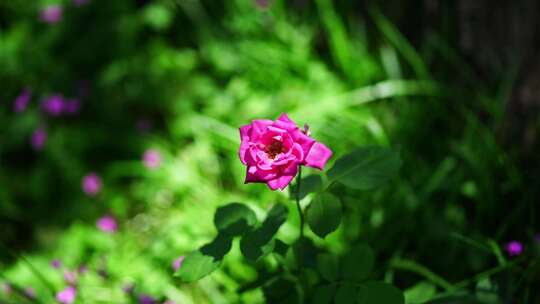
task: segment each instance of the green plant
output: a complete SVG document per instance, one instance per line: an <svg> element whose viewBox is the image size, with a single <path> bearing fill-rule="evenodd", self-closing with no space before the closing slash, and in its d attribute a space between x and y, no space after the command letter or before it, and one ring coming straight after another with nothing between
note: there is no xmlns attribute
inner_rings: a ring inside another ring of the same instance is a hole
<svg viewBox="0 0 540 304"><path fill-rule="evenodd" d="M332 303L357 303L375 303L400 304L404 303L404 298L400 290L387 283L371 281L375 258L373 250L366 244L355 245L343 256L331 252L314 244L313 240L304 234L305 222L309 226L315 237L322 239L337 229L340 224L342 215L342 206L340 195L331 190L334 184L341 184L352 189L371 190L383 184L397 174L401 161L398 153L387 148L375 147L366 147L358 149L336 160L334 165L323 179L315 175L302 178L300 166L296 184L290 192L296 203L299 219L299 237L290 245L276 237L279 228L287 219L289 208L282 204L276 204L268 212L262 222L258 221L254 211L243 203L230 203L218 208L214 217L214 223L218 233L212 242L187 255L176 274L183 282L194 282L209 274L219 267L223 258L231 248L234 239L239 237L241 252L247 261L255 264L268 263L271 259L275 264L273 270L259 276L256 281L249 284L249 288L263 288L267 303ZM304 211L301 205L301 199L310 195L310 201Z"/></svg>

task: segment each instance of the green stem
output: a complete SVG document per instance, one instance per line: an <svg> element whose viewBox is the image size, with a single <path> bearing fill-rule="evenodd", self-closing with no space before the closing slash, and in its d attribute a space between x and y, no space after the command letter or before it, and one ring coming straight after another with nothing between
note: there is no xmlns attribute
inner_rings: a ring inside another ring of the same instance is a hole
<svg viewBox="0 0 540 304"><path fill-rule="evenodd" d="M301 181L302 175L301 166L299 166L297 179L296 190L296 203L299 215L300 221L300 240L304 238L304 216L301 208L300 201L300 193Z"/></svg>

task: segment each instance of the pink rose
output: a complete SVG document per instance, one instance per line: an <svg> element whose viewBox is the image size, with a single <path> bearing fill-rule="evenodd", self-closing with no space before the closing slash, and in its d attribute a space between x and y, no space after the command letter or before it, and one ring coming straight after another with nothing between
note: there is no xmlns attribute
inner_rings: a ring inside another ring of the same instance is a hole
<svg viewBox="0 0 540 304"><path fill-rule="evenodd" d="M323 169L327 161L332 155L332 151L323 144L316 141L307 135L307 130L301 130L286 114L282 114L276 121L266 120L253 120L251 124L240 127L241 144L239 154L241 160L247 167L245 183L266 183L273 190L279 189L283 190L291 181L297 173L299 165Z"/></svg>

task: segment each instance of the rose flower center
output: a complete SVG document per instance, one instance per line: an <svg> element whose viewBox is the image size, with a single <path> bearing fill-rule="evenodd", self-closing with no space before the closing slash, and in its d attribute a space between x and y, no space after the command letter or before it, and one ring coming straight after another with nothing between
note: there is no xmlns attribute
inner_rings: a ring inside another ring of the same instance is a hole
<svg viewBox="0 0 540 304"><path fill-rule="evenodd" d="M265 151L269 158L273 159L279 154L285 152L285 149L282 143L283 142L276 141L271 144L266 146L265 149Z"/></svg>

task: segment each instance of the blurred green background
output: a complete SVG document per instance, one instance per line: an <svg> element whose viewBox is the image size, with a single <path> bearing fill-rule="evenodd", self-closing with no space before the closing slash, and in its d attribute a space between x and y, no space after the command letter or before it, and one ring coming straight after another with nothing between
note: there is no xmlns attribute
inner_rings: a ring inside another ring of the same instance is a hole
<svg viewBox="0 0 540 304"><path fill-rule="evenodd" d="M405 291L407 303L540 303L539 248L537 209L540 185L536 135L539 129L538 106L524 107L522 90L537 91L536 82L528 83L527 60L501 41L501 59L482 48L470 48L497 33L497 29L475 35L462 28L467 20L464 1L427 1L233 0L228 1L198 0L112 1L0 0L0 259L1 303L32 303L27 289L31 287L40 303L54 303L54 293L65 288L63 271L74 271L84 266L89 270L78 273L78 303L132 303L145 293L161 303L167 299L180 303L264 303L261 289L239 292L239 288L256 279L258 270L243 260L236 243L221 269L196 284L181 284L173 276L172 261L212 239L215 232L212 219L216 207L232 201L243 201L261 214L272 202L288 202L288 191L272 192L263 184L243 185L245 170L237 156L239 142L238 127L256 118L274 119L283 111L301 125L308 122L314 138L328 145L339 157L357 146L373 144L400 148L403 164L399 177L376 192L341 190L346 209L344 223L320 245L335 253L343 253L355 242L364 241L374 248L377 256L376 279L385 279ZM46 104L56 94L80 103L78 110L56 114ZM102 180L101 192L87 196L81 187L83 177L94 171ZM298 235L297 216L291 211L290 221L278 232L283 240L293 241ZM118 230L111 234L96 228L97 219L110 214L118 220ZM156 151L161 161L157 168L146 167L143 158L148 151ZM14 104L26 87L32 92L27 106L18 110ZM524 251L511 257L504 246L512 240L521 242ZM36 129L47 134L42 147L36 144ZM61 260L61 270L49 265L55 259ZM132 294L122 291L126 286L135 286Z"/></svg>

